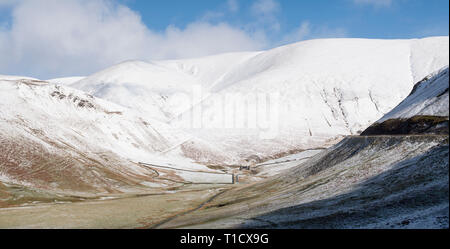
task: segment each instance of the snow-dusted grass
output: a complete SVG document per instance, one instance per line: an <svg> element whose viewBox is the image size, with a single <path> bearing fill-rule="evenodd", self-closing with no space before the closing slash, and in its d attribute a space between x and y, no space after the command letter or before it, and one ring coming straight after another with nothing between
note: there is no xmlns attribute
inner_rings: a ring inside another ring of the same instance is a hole
<svg viewBox="0 0 450 249"><path fill-rule="evenodd" d="M117 199L109 197L105 197L95 200L88 200L76 203L61 203L37 204L32 206L24 207L4 208L0 209L0 228L26 228L30 229L41 228L60 228L64 229L69 228L81 229L86 228L108 229L147 228L163 220L186 210L192 209L196 207L218 192L217 188L202 189L204 190L187 191L170 194L146 194L135 195L129 194Z"/></svg>
<svg viewBox="0 0 450 249"><path fill-rule="evenodd" d="M260 164L255 165L254 168L256 168L258 172L258 176L273 176L281 173L289 169L297 166L301 163L306 161L323 150L308 150L286 156L281 158L270 160Z"/></svg>
<svg viewBox="0 0 450 249"><path fill-rule="evenodd" d="M413 136L393 137L383 136L381 137L350 137L328 150L318 154L308 161L273 178L250 186L231 190L217 198L206 208L166 223L161 227L206 228L228 227L261 228L431 228L448 228L449 221L448 210L448 136Z"/></svg>
<svg viewBox="0 0 450 249"><path fill-rule="evenodd" d="M168 158L160 154L166 150L186 140L189 135L158 121L140 117L136 113L118 105L96 98L78 90L65 86L20 77L15 80L0 80L0 173L2 181L52 190L76 191L91 191L95 189L102 192L123 191L139 188L139 182L152 182L165 186L158 179L154 179L154 173L136 163L141 161L171 164L176 167L215 172L207 167L195 163L181 155Z"/></svg>

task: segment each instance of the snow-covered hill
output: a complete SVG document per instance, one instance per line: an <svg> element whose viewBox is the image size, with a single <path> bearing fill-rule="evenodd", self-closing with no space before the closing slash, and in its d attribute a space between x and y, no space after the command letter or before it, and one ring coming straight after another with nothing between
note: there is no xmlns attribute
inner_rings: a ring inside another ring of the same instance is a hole
<svg viewBox="0 0 450 249"><path fill-rule="evenodd" d="M171 167L180 167L176 164L182 162L182 168L210 171L207 167L192 163L183 158L164 158L159 155L166 150L190 138L190 135L155 120L140 117L135 113L121 106L102 100L80 91L64 86L22 77L1 77L0 82L0 182L56 191L83 192L106 192L127 191L146 186L162 186L171 185L170 181L155 178L155 171L136 163L140 161L160 165L174 164ZM174 173L178 180L183 180Z"/></svg>
<svg viewBox="0 0 450 249"><path fill-rule="evenodd" d="M449 100L449 69L448 66L426 77L415 85L410 95L396 107L362 133L363 135L376 134L401 134L424 133L443 133L448 134Z"/></svg>
<svg viewBox="0 0 450 249"><path fill-rule="evenodd" d="M149 63L133 61L120 64L90 76L72 85L93 95L136 110L146 116L168 122L189 132L205 143L190 142L182 145L181 151L200 151L208 149L222 152L225 163L242 163L244 159L254 158L258 161L294 149L306 149L325 146L334 143L334 139L344 135L358 134L401 102L409 93L416 82L433 72L448 65L448 37L433 37L424 39L401 40L331 39L305 41L265 51L227 54L187 60L158 61ZM197 160L212 163L220 163L205 155ZM245 96L239 100L227 101L227 96Z"/></svg>
<svg viewBox="0 0 450 249"><path fill-rule="evenodd" d="M78 141L79 136L66 127L77 125L75 131L89 138L72 146L88 151L100 151L107 150L135 162L141 161L151 163L155 155L170 159L183 158L207 164L252 164L274 158L292 151L328 147L346 135L358 134L401 102L409 93L417 81L448 64L448 37L433 37L424 39L403 40L327 39L305 41L265 51L224 54L194 59L147 62L128 61L83 78L66 78L51 80L55 83L71 84L67 87L41 83L37 79L4 76L3 87L16 84L20 86L17 91L11 86L3 91L2 104L15 107L3 109L1 118L5 120L17 119L17 114L31 123L39 124L39 130L52 136L64 135L64 140ZM93 100L100 108L73 109L78 104L89 106ZM24 95L25 102L16 102L19 94ZM74 92L70 87L77 88L85 92ZM139 123L142 118L150 127ZM159 164L166 164L168 160L162 159ZM73 136L78 139L66 139Z"/></svg>
<svg viewBox="0 0 450 249"><path fill-rule="evenodd" d="M20 76L0 76L0 207L28 204L38 201L80 201L108 194L127 193L149 194L149 188L155 187L159 192L186 189L185 193L194 193L203 188L189 183L208 183L204 187L211 194L210 184L233 182L237 171L241 183L262 176L272 176L258 183L239 186L212 196L199 193L188 198L202 207L207 203L208 208L192 208L188 212L176 209L178 214L159 224L169 227L220 224L220 226L313 228L398 227L448 227L448 136L351 136L337 143L345 135L358 134L375 121L384 123L390 120L414 119L422 130L424 122L437 123L434 130L448 129L448 37L435 37L426 39L402 40L332 39L306 41L265 51L227 54L195 59L151 62L128 61L84 78L65 78L46 81ZM256 166L245 174L235 164ZM257 163L290 154L288 158ZM136 205L125 205L127 209L143 205L138 199ZM172 198L163 200L173 206ZM199 199L210 198L202 204Z"/></svg>

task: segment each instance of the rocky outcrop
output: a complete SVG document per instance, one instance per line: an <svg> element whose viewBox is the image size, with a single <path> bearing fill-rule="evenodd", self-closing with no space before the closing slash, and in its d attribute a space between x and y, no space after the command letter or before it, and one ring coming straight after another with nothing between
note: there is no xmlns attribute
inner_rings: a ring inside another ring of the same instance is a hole
<svg viewBox="0 0 450 249"><path fill-rule="evenodd" d="M404 135L409 134L413 135L422 134L438 134L442 135L449 134L449 117L431 116L416 116L406 119L390 119L381 123L377 123L371 126L360 134L364 136L371 135Z"/></svg>

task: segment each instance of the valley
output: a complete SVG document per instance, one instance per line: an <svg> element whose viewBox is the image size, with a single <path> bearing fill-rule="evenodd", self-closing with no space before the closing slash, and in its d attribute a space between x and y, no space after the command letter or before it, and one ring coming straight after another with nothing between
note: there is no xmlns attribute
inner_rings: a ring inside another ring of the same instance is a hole
<svg viewBox="0 0 450 249"><path fill-rule="evenodd" d="M449 228L449 173L448 37L431 37L422 39L388 40L366 39L320 39L300 42L263 51L228 53L193 59L154 61L127 61L85 77L72 77L43 80L28 77L0 75L0 228L137 228L144 229L189 228L293 228L297 229L326 228Z"/></svg>
<svg viewBox="0 0 450 249"><path fill-rule="evenodd" d="M417 135L415 136L355 136L346 138L340 143L277 175L253 182L234 184L200 184L184 183L180 186L172 189L123 194L114 194L73 200L62 196L50 203L37 203L0 209L0 227L5 228L188 228L346 228L354 227L371 228L410 228L431 227L442 228L448 226L448 174L448 135ZM286 162L275 162L275 167Z"/></svg>

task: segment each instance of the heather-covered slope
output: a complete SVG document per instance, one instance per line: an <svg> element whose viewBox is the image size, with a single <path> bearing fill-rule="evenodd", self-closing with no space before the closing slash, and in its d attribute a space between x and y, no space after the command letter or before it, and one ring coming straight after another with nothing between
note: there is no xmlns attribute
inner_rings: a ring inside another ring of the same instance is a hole
<svg viewBox="0 0 450 249"><path fill-rule="evenodd" d="M448 136L398 136L348 137L338 144L307 161L273 178L248 186L232 189L222 194L199 210L161 223L157 228L313 228L445 228L449 227L449 185Z"/></svg>
<svg viewBox="0 0 450 249"><path fill-rule="evenodd" d="M167 171L168 176L158 178L159 173L137 163L141 161L161 165L172 163L172 167L214 172L206 167L192 163L181 157L164 158L159 154L191 137L161 122L137 116L134 112L71 88L37 80L18 77L3 77L0 81L0 183L6 184L1 186L20 186L36 190L66 193L94 194L124 192L141 190L149 186L162 187L177 185L177 181L183 181L183 177L171 171ZM15 191L5 191L10 194Z"/></svg>

